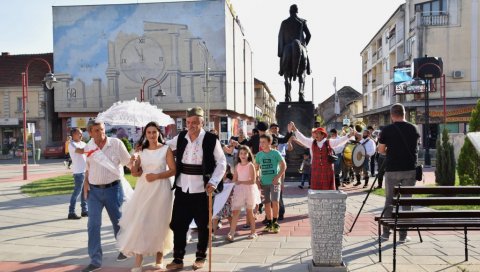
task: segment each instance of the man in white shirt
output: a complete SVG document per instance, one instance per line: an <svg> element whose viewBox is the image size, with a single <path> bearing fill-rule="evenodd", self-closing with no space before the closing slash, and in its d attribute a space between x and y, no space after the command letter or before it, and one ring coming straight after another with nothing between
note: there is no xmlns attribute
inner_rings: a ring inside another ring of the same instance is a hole
<svg viewBox="0 0 480 272"><path fill-rule="evenodd" d="M187 127L187 131L183 131L167 143L172 150L176 150L176 157L177 171L174 184L175 194L172 217L170 227L174 233L174 246L173 255L174 259L171 263L167 265L167 269L182 269L184 265L183 260L185 253L187 231L193 218L198 228L198 241L196 255L196 259L193 265L194 270L202 268L206 262L208 242L210 233L208 228L209 222L208 196L207 193L212 193L221 184L226 168L226 159L220 143L215 135L204 130L204 111L199 107L195 107L187 111L187 116L186 121Z"/></svg>
<svg viewBox="0 0 480 272"><path fill-rule="evenodd" d="M71 196L69 208L68 219L79 219L82 217L88 217L88 210L86 201L82 193L83 183L85 178L86 164L86 155L82 153L84 148L86 144L82 140L82 133L81 129L77 128L73 128L70 133L72 140L69 145L69 151L72 162L72 166L71 169L73 174L74 184L74 189ZM75 209L76 201L80 194L81 201L81 217L75 213Z"/></svg>
<svg viewBox="0 0 480 272"><path fill-rule="evenodd" d="M102 212L104 208L106 209L113 227L115 238L120 228L118 223L121 216L121 206L123 202L123 192L120 180L123 173L123 167L129 163L131 157L122 141L116 138L107 137L105 133L105 126L103 122L90 121L88 125L88 130L92 139L88 144L85 150L87 157L87 177L84 183L84 193L87 199L89 208L88 233L88 251L91 261L89 265L81 271L86 272L100 270L102 263L101 233L102 217ZM127 258L120 252L116 260L122 261Z"/></svg>
<svg viewBox="0 0 480 272"><path fill-rule="evenodd" d="M357 183L353 185L356 186L361 185L360 178L360 171L363 171L364 183L365 181L363 188L367 188L369 180L368 170L369 172L370 157L371 157L375 154L376 150L376 145L373 139L371 139L371 134L369 130L364 130L363 133L362 138L359 143L365 147L366 155L363 165L364 166L360 169L356 170Z"/></svg>

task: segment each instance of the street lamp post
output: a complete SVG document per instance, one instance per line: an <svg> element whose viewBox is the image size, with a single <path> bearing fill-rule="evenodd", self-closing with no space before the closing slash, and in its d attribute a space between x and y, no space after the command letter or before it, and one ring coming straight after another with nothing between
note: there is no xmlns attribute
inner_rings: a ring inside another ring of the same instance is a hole
<svg viewBox="0 0 480 272"><path fill-rule="evenodd" d="M210 71L209 62L209 52L205 42L204 40L203 42L198 44L203 50L204 60L204 76L205 80L204 84L204 94L205 98L204 105L205 103L206 121L205 119L208 128L210 128L210 102L209 81L209 69Z"/></svg>
<svg viewBox="0 0 480 272"><path fill-rule="evenodd" d="M28 179L28 169L27 136L27 129L26 110L28 95L28 74L29 68L32 62L36 61L40 61L46 64L49 70L49 71L44 78L43 82L46 88L50 90L53 89L53 85L56 81L50 65L45 59L41 58L34 58L29 61L26 66L25 72L22 72L22 95L23 117L23 145L24 149L22 159L23 157L23 179L26 180ZM48 131L48 124L46 128Z"/></svg>
<svg viewBox="0 0 480 272"><path fill-rule="evenodd" d="M156 82L156 85L160 86L156 94L154 95L157 97L166 96L165 92L163 91L161 87L161 83L155 78L147 78L143 83L143 85L141 89L140 90L140 101L143 102L144 102L144 90L146 83L152 80Z"/></svg>

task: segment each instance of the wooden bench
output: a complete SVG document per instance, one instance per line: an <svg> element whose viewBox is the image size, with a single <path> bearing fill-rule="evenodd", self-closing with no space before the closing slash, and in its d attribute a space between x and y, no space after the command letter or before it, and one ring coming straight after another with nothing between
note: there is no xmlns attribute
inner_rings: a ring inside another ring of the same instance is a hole
<svg viewBox="0 0 480 272"><path fill-rule="evenodd" d="M386 226L393 230L393 271L396 271L396 258L397 232L401 229L417 229L419 234L420 242L423 242L420 231L424 230L431 231L464 231L464 239L465 261L468 261L468 230L480 230L480 210L433 210L427 209L420 211L402 211L399 207L408 206L422 206L426 207L444 205L454 206L465 205L480 205L480 186L439 186L435 187L431 186L398 186L394 188L394 193L392 217L388 218L384 217L385 208L380 217L375 218L378 223L379 262L382 261L381 249L382 244L381 237L381 230L382 226ZM413 197L419 194L427 194L427 197Z"/></svg>

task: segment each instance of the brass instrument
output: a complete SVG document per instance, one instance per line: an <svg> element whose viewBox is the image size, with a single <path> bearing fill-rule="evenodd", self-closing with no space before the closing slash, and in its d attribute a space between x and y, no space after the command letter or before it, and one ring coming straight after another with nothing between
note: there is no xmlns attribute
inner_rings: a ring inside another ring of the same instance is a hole
<svg viewBox="0 0 480 272"><path fill-rule="evenodd" d="M365 130L367 126L366 125L363 121L357 121L353 124L355 129L357 133L361 133Z"/></svg>

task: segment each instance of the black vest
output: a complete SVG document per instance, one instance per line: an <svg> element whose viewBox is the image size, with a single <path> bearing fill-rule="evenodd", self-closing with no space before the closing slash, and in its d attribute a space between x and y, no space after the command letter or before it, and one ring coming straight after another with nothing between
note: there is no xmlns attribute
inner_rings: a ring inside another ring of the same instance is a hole
<svg viewBox="0 0 480 272"><path fill-rule="evenodd" d="M213 151L215 147L217 139L215 135L209 132L206 132L202 143L203 156L202 161L202 165L203 179L205 186L210 179L215 169L216 165L216 161L214 156ZM178 136L177 140L176 159L176 172L175 181L174 185L172 189L177 188L176 183L178 178L182 171L183 164L182 161L184 152L187 145L188 141L185 137L188 131L182 131ZM223 191L223 181L219 181L221 182L217 186L217 191Z"/></svg>

